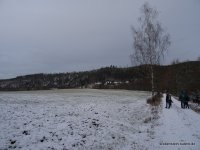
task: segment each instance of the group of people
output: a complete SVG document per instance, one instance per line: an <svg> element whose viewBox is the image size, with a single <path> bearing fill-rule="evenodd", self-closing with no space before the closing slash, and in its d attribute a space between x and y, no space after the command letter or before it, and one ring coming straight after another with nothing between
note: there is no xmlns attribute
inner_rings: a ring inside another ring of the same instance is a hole
<svg viewBox="0 0 200 150"><path fill-rule="evenodd" d="M179 98L179 99L181 102L181 108L184 108L182 109L187 108L189 109L189 105L188 102L190 99L187 93L187 91L181 91Z"/></svg>
<svg viewBox="0 0 200 150"><path fill-rule="evenodd" d="M182 109L187 108L189 109L189 106L188 101L190 100L188 95L186 91L181 91L179 98L179 99L181 102L181 108L184 108ZM164 107L169 109L171 106L173 102L171 98L171 96L167 91L166 96L166 107Z"/></svg>

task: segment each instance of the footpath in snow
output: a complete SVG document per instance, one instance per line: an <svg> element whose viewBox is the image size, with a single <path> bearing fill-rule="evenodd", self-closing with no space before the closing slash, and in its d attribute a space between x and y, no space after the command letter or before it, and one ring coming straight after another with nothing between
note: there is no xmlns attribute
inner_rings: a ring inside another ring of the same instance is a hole
<svg viewBox="0 0 200 150"><path fill-rule="evenodd" d="M152 149L167 149L172 150L170 149L177 150L199 150L200 148L200 115L192 110L190 109L182 109L181 106L180 102L178 101L174 98L172 98L173 104L172 102L172 106L170 109L166 109L165 106L165 101L166 95L163 96L162 105L162 112L161 112L159 120L158 120L160 125L156 128L155 129L155 142L152 143Z"/></svg>

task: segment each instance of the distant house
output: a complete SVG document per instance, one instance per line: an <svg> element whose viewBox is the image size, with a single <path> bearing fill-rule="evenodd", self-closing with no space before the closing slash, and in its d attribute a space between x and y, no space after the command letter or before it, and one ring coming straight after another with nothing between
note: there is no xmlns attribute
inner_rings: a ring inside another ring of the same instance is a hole
<svg viewBox="0 0 200 150"><path fill-rule="evenodd" d="M129 84L129 81L124 82L127 84Z"/></svg>
<svg viewBox="0 0 200 150"><path fill-rule="evenodd" d="M107 81L103 84L106 85L111 85L112 83L112 81Z"/></svg>
<svg viewBox="0 0 200 150"><path fill-rule="evenodd" d="M95 82L95 85L101 85L103 83L99 82Z"/></svg>

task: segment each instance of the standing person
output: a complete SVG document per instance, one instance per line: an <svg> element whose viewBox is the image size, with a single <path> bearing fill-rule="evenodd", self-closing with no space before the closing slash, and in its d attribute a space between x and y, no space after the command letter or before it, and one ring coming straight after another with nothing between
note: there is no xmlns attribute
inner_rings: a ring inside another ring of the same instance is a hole
<svg viewBox="0 0 200 150"><path fill-rule="evenodd" d="M184 93L183 100L184 104L184 108L188 108L189 110L189 106L188 101L190 100L188 95L186 90Z"/></svg>
<svg viewBox="0 0 200 150"><path fill-rule="evenodd" d="M179 96L179 100L181 101L181 108L184 108L184 102L183 95L184 97L183 92L182 90Z"/></svg>
<svg viewBox="0 0 200 150"><path fill-rule="evenodd" d="M166 94L166 107L164 108L169 108L169 100L170 96L168 92Z"/></svg>
<svg viewBox="0 0 200 150"><path fill-rule="evenodd" d="M171 95L169 94L168 107L169 109L171 106L171 105L173 102L171 98Z"/></svg>

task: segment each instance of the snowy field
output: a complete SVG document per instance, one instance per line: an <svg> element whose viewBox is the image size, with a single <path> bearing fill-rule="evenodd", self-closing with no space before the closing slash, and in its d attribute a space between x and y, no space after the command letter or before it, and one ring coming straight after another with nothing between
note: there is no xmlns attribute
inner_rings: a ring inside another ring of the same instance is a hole
<svg viewBox="0 0 200 150"><path fill-rule="evenodd" d="M164 109L164 102L159 108L153 108L146 103L146 98L151 94L146 92L115 90L76 89L78 90L59 90L43 91L21 92L0 92L0 150L8 149L39 150L57 150L78 149L82 150L86 149L99 150L97 149L114 150L119 149L130 150L134 149L139 150L152 149L199 149L200 145L200 115L190 110L183 110L179 108L179 102L174 99L172 109ZM178 145L167 145L165 144L174 142ZM190 143L190 145L181 145L179 144Z"/></svg>

